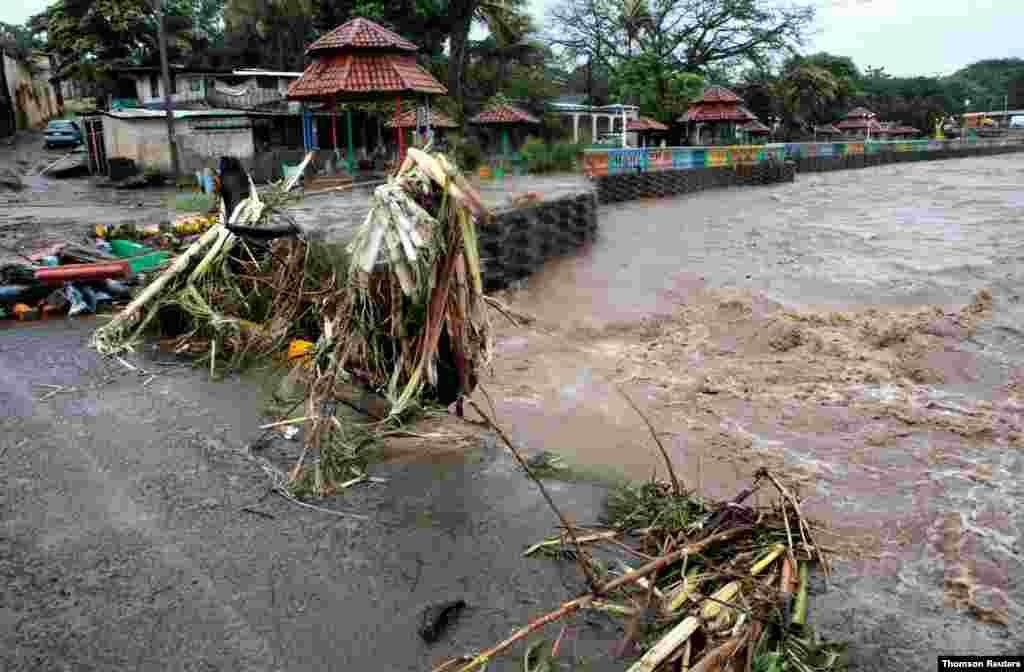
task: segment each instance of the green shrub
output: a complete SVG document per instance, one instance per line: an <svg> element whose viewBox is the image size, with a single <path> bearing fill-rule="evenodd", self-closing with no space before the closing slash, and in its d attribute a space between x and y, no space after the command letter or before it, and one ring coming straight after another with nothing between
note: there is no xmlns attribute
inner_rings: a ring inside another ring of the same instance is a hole
<svg viewBox="0 0 1024 672"><path fill-rule="evenodd" d="M539 138L532 136L526 140L521 150L520 154L527 163L529 172L535 174L559 171L571 171L575 169L577 159L582 149L581 145L565 141L546 144Z"/></svg>
<svg viewBox="0 0 1024 672"><path fill-rule="evenodd" d="M548 172L551 168L551 156L550 149L541 138L534 136L529 136L524 143L520 151L526 162L530 173L541 173Z"/></svg>
<svg viewBox="0 0 1024 672"><path fill-rule="evenodd" d="M482 162L483 152L479 144L473 140L466 139L462 137L454 135L449 135L448 142L453 156L458 166L462 171L471 173L476 171Z"/></svg>
<svg viewBox="0 0 1024 672"><path fill-rule="evenodd" d="M576 163L583 149L582 145L566 141L555 142L551 147L551 155L554 170L561 171L572 171L576 169Z"/></svg>

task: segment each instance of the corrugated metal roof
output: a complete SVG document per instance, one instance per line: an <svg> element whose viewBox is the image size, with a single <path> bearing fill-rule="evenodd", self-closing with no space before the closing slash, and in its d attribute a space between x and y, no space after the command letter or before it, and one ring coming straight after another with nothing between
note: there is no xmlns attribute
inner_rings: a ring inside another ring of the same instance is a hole
<svg viewBox="0 0 1024 672"><path fill-rule="evenodd" d="M307 49L307 55L319 52L339 50L381 49L405 51L415 51L419 48L412 42L374 22L359 16L335 28L312 43Z"/></svg>
<svg viewBox="0 0 1024 672"><path fill-rule="evenodd" d="M289 84L287 97L291 99L316 98L325 98L336 95L343 96L378 93L398 94L415 92L440 95L447 94L447 89L426 70L417 64L412 55L359 53L346 53L323 54L307 67L301 78Z"/></svg>
<svg viewBox="0 0 1024 672"><path fill-rule="evenodd" d="M103 113L111 117L123 119L162 119L166 117L166 110L152 110L141 108L124 108L116 110L109 110ZM248 113L244 111L215 109L208 110L174 110L173 115L175 119L206 117L247 117Z"/></svg>
<svg viewBox="0 0 1024 672"><path fill-rule="evenodd" d="M517 123L540 124L538 119L521 109L511 105L498 105L478 114L471 119L469 123L480 124L512 124Z"/></svg>
<svg viewBox="0 0 1024 672"><path fill-rule="evenodd" d="M408 110L397 116L393 116L385 125L389 128L395 128L397 126L403 128L412 128L416 127L416 110ZM431 110L431 126L438 128L458 128L457 124L450 118L442 112L435 110Z"/></svg>
<svg viewBox="0 0 1024 672"><path fill-rule="evenodd" d="M254 69L237 69L232 71L232 74L238 76L262 76L269 77L292 78L300 78L303 72L281 71L277 71Z"/></svg>

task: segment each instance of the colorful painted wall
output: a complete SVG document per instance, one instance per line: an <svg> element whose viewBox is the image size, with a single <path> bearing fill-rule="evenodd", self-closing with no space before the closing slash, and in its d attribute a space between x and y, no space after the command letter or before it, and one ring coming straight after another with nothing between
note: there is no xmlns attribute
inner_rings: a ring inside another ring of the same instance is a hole
<svg viewBox="0 0 1024 672"><path fill-rule="evenodd" d="M891 154L915 154L936 153L935 159L941 154L958 153L968 148L999 147L1021 145L1021 138L977 139L891 141L870 141L827 143L799 143L710 147L684 147L641 149L590 149L584 151L584 172L590 177L697 168L729 167L770 162L793 161L798 163L807 159L842 159L846 157Z"/></svg>

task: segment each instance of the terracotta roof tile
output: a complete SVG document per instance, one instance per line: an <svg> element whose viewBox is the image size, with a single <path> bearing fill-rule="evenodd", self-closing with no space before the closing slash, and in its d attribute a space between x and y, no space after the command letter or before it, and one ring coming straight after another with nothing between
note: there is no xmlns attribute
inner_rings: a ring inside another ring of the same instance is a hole
<svg viewBox="0 0 1024 672"><path fill-rule="evenodd" d="M356 53L322 54L304 70L303 76L289 85L288 94L289 99L323 98L335 95L346 97L377 93L394 94L417 92L444 95L448 90L426 70L417 64L412 55Z"/></svg>
<svg viewBox="0 0 1024 672"><path fill-rule="evenodd" d="M641 116L636 119L629 119L626 126L626 131L668 131L668 126L648 117Z"/></svg>
<svg viewBox="0 0 1024 672"><path fill-rule="evenodd" d="M416 45L397 34L370 20L359 17L351 20L335 28L322 36L307 48L306 54L334 50L385 49L389 50L410 51L419 50Z"/></svg>
<svg viewBox="0 0 1024 672"><path fill-rule="evenodd" d="M743 122L750 121L756 118L753 114L744 108L733 103L709 103L697 102L692 105L678 121L691 122L722 121L738 121Z"/></svg>
<svg viewBox="0 0 1024 672"><path fill-rule="evenodd" d="M740 97L732 91L722 86L713 85L705 88L700 99L694 102L701 103L737 103L743 101Z"/></svg>
<svg viewBox="0 0 1024 672"><path fill-rule="evenodd" d="M537 118L522 110L512 105L499 105L476 115L470 121L470 123L479 124L496 124L517 123L540 124L540 122Z"/></svg>
<svg viewBox="0 0 1024 672"><path fill-rule="evenodd" d="M416 111L414 109L403 112L399 116L394 116L385 124L389 128L395 128L397 126L403 128L410 128L416 126ZM457 124L450 118L441 111L431 109L431 126L437 128L457 128Z"/></svg>

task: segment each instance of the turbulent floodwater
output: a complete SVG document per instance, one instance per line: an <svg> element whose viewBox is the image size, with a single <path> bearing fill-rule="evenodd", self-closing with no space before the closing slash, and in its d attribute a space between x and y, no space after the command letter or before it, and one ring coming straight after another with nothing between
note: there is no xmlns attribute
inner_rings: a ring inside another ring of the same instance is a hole
<svg viewBox="0 0 1024 672"><path fill-rule="evenodd" d="M835 544L854 546L865 555L845 571L853 602L867 594L882 615L906 611L920 631L902 635L909 640L927 636L927 623L946 628L946 642L980 650L1005 637L966 622L1018 623L1024 613L1022 484L1024 469L1024 309L1020 301L1024 262L1024 154L798 176L795 184L708 192L685 198L631 203L602 210L600 240L584 253L552 263L506 297L515 307L538 318L532 328L499 327L496 376L489 384L501 418L529 445L561 453L580 466L611 470L642 480L661 467L643 426L618 393L621 388L639 400L666 438L673 461L688 483L713 496L728 496L761 465L775 467L802 478L809 508L841 532ZM881 639L890 637L878 614L856 627L877 627ZM836 612L837 627L863 618Z"/></svg>

